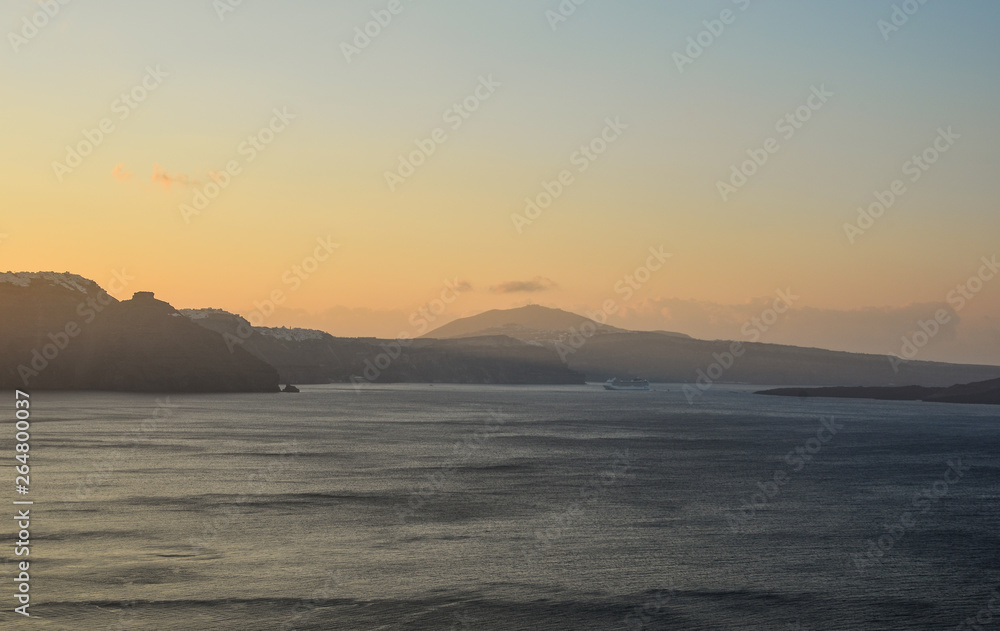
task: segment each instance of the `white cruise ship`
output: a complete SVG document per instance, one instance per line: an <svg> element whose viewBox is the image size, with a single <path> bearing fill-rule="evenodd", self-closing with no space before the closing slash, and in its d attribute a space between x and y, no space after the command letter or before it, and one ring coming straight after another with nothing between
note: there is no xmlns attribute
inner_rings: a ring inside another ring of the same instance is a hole
<svg viewBox="0 0 1000 631"><path fill-rule="evenodd" d="M647 379L632 378L628 379L613 378L608 380L604 385L604 389L611 390L650 391L650 385Z"/></svg>

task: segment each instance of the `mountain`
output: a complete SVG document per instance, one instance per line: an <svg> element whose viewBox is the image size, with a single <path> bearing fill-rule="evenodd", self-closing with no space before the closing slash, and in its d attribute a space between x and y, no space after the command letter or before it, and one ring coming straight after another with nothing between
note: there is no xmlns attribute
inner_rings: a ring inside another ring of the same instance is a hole
<svg viewBox="0 0 1000 631"><path fill-rule="evenodd" d="M931 388L1000 378L1000 367L955 365L929 362L890 362L888 357L768 344L701 340L666 332L635 332L600 324L574 313L537 306L488 312L449 323L419 339L406 342L368 338L340 338L315 330L255 327L239 316L213 309L178 311L149 292L139 292L130 300L118 302L91 280L70 273L0 273L0 388L59 389L183 392L275 392L279 383L398 382L494 384L576 384L630 374L661 382L697 382L703 390L715 382L813 386L892 386L903 384ZM921 395L967 399L993 396L986 391L953 389Z"/></svg>
<svg viewBox="0 0 1000 631"><path fill-rule="evenodd" d="M451 339L497 335L503 335L531 343L538 343L554 345L557 341L564 340L572 336L574 331L586 330L590 335L603 335L617 333L634 333L627 330L607 325L600 324L589 318L564 310L533 305L505 310L492 310L476 315L452 321L422 336L425 339ZM684 339L692 339L686 334L655 330L655 334Z"/></svg>
<svg viewBox="0 0 1000 631"><path fill-rule="evenodd" d="M240 349L230 350L219 336L199 327L148 292L138 292L132 300L117 301L92 281L69 273L0 273L0 388L36 390L101 390L154 392L277 392L279 378L274 368Z"/></svg>
<svg viewBox="0 0 1000 631"><path fill-rule="evenodd" d="M986 381L964 384L941 388L930 388L914 386L887 388L867 387L807 388L784 388L762 391L755 394L779 396L849 398L887 400L902 400L932 402L1000 405L1000 378Z"/></svg>
<svg viewBox="0 0 1000 631"><path fill-rule="evenodd" d="M514 384L583 384L583 376L567 368L553 351L506 336L489 335L455 340L414 340L408 343L370 338L338 338L324 332L305 329L253 327L242 317L217 309L182 310L191 321L219 334L228 345L240 347L277 368L282 382L291 383L369 382L374 383L410 382L425 383Z"/></svg>
<svg viewBox="0 0 1000 631"><path fill-rule="evenodd" d="M421 337L428 339L449 339L501 335L527 342L554 341L571 329L580 327L588 323L594 326L599 334L624 331L611 326L599 325L585 317L566 311L534 305L506 310L492 310L473 316L456 320L442 326Z"/></svg>
<svg viewBox="0 0 1000 631"><path fill-rule="evenodd" d="M707 386L715 382L823 386L888 386L903 384L936 387L1000 377L1000 367L950 364L935 362L891 362L889 356L852 353L774 344L698 340L686 336L659 331L651 332L630 331L601 324L579 315L556 309L532 306L509 310L496 310L454 321L428 333L424 338L455 338L502 333L555 350L571 369L585 374L588 380L600 381L617 376L639 376L658 382L697 382Z"/></svg>

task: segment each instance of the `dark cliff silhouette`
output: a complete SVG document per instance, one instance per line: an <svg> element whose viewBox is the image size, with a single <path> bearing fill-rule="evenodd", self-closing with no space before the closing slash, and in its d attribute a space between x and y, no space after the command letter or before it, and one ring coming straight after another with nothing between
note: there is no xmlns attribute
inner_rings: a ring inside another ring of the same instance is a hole
<svg viewBox="0 0 1000 631"><path fill-rule="evenodd" d="M19 274L14 282L0 282L0 387L33 390L99 390L152 392L278 392L277 370L241 349L231 352L220 337L198 326L148 292L138 292L133 299L119 302L90 280L68 274Z"/></svg>

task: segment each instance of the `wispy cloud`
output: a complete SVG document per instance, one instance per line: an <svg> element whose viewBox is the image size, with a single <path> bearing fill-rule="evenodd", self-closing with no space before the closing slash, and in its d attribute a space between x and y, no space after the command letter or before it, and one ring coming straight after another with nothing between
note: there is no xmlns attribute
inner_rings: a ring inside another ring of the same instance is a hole
<svg viewBox="0 0 1000 631"><path fill-rule="evenodd" d="M536 275L533 279L525 281L510 281L501 283L490 287L490 291L500 294L517 293L531 293L551 290L557 286L555 282L548 278Z"/></svg>
<svg viewBox="0 0 1000 631"><path fill-rule="evenodd" d="M194 185L198 183L184 174L169 174L160 164L156 163L154 166L154 171L152 177L152 182L160 184L165 188L169 190L173 185L190 186Z"/></svg>
<svg viewBox="0 0 1000 631"><path fill-rule="evenodd" d="M128 171L123 163L118 163L111 171L112 175L116 180L121 181L128 181L133 177L133 173Z"/></svg>

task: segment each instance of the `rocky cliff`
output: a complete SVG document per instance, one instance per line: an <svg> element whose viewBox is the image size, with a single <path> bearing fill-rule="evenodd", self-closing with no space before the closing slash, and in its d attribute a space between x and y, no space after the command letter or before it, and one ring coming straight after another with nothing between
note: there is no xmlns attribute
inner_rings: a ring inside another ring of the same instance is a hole
<svg viewBox="0 0 1000 631"><path fill-rule="evenodd" d="M118 302L92 281L71 274L45 273L0 274L0 387L7 389L103 390L156 392L277 392L279 376L274 368L240 348L231 351L219 336L198 326L152 294L140 291L132 300Z"/></svg>

